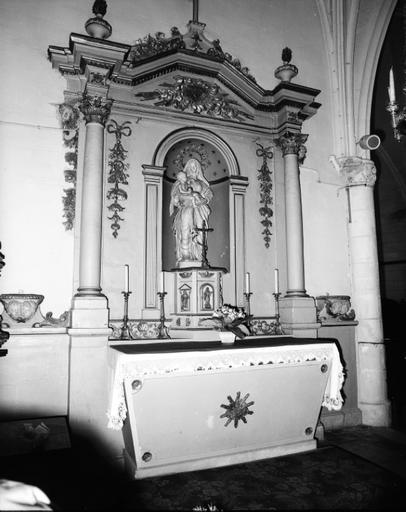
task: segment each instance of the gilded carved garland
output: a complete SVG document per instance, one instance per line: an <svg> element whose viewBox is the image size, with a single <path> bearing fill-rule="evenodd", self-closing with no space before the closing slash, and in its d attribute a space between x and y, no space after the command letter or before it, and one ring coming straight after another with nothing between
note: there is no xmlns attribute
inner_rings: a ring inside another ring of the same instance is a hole
<svg viewBox="0 0 406 512"><path fill-rule="evenodd" d="M126 172L130 166L126 161L128 151L124 149L121 140L122 136L127 137L131 135L132 131L130 127L131 122L127 121L120 125L115 120L111 120L107 127L108 133L113 133L116 138L114 146L110 149L109 160L109 170L108 183L115 185L107 191L107 199L113 202L106 207L113 214L107 218L113 221L111 227L114 238L117 238L120 227L120 223L125 219L119 215L126 209L122 204L123 201L127 200L128 196L127 192L123 189L123 185L128 185L128 180L129 174Z"/></svg>
<svg viewBox="0 0 406 512"><path fill-rule="evenodd" d="M74 222L75 216L76 188L77 174L78 140L80 113L76 104L64 103L59 106L59 113L63 131L63 142L66 148L65 156L65 160L69 167L64 170L65 182L72 185L68 188L63 189L64 194L62 198L63 206L63 216L65 220L63 223L66 230L72 230Z"/></svg>
<svg viewBox="0 0 406 512"><path fill-rule="evenodd" d="M273 204L272 190L273 186L271 172L268 166L268 161L274 157L270 147L265 147L257 142L258 149L255 151L258 157L262 158L262 164L260 169L258 169L258 179L260 183L260 204L263 205L259 208L259 212L262 218L261 223L263 227L262 235L264 239L266 248L270 248L272 220L271 219L273 215L273 211L271 207Z"/></svg>

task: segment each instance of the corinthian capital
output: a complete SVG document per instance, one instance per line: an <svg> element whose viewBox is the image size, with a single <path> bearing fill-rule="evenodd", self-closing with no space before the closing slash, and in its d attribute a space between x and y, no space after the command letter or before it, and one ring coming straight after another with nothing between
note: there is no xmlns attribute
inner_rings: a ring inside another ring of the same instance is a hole
<svg viewBox="0 0 406 512"><path fill-rule="evenodd" d="M111 100L106 100L99 96L91 96L85 93L84 92L79 108L85 118L86 123L91 122L98 122L104 126L107 120L110 113L112 102Z"/></svg>
<svg viewBox="0 0 406 512"><path fill-rule="evenodd" d="M303 146L309 136L306 134L296 133L287 131L278 138L273 141L281 148L284 156L288 154L299 154L299 152L303 152Z"/></svg>
<svg viewBox="0 0 406 512"><path fill-rule="evenodd" d="M346 186L351 186L364 185L373 187L376 181L376 169L373 161L356 156L348 157L341 157L337 158L334 156L330 156L330 161L334 166L339 174L343 177Z"/></svg>

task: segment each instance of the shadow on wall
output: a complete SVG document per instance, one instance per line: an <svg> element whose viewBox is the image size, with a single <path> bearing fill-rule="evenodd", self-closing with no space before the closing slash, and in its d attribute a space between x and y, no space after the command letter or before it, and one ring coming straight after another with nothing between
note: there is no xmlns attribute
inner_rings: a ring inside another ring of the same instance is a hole
<svg viewBox="0 0 406 512"><path fill-rule="evenodd" d="M404 391L406 388L406 336L404 326L404 320L406 317L406 300L397 301L383 298L382 303L383 322L384 328L386 356L388 396L392 404L392 427L406 432L406 397Z"/></svg>
<svg viewBox="0 0 406 512"><path fill-rule="evenodd" d="M384 337L393 340L403 340L406 345L406 340L404 324L404 320L406 317L406 301L402 300L398 301L390 299L382 298L382 311L384 331Z"/></svg>

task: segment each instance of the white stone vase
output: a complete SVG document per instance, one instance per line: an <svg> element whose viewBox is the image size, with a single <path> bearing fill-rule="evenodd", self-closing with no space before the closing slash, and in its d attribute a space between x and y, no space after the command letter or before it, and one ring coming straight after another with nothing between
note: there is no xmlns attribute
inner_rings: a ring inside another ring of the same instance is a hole
<svg viewBox="0 0 406 512"><path fill-rule="evenodd" d="M34 322L44 320L39 310L39 307L45 296L38 294L17 294L11 293L9 294L4 294L0 295L0 301L4 307L3 316L4 320L4 324L10 327L18 326L24 324L23 327L31 326Z"/></svg>
<svg viewBox="0 0 406 512"><path fill-rule="evenodd" d="M219 331L219 335L221 342L221 343L228 344L233 344L235 341L236 335L231 331Z"/></svg>
<svg viewBox="0 0 406 512"><path fill-rule="evenodd" d="M284 63L284 64L278 67L275 71L274 75L275 77L283 82L290 82L292 78L294 78L298 73L298 69L297 67L293 65L288 63Z"/></svg>

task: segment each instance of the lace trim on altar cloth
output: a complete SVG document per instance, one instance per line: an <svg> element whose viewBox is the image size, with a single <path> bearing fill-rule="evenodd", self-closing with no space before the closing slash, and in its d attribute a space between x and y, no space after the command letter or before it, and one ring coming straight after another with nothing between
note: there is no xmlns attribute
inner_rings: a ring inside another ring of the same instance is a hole
<svg viewBox="0 0 406 512"><path fill-rule="evenodd" d="M266 365L285 365L316 361L331 361L331 367L329 376L321 405L330 410L340 410L344 401L340 393L344 380L344 373L337 347L333 345L329 347L321 349L317 347L305 355L303 353L303 346L294 347L272 354L243 354L247 356L242 359L240 354L236 354L224 356L208 356L199 354L200 362L196 361L197 357L188 355L187 359L177 362L160 360L160 357L143 360L117 361L116 366L112 374L110 389L109 409L106 414L108 418L108 428L118 430L122 428L127 415L127 408L125 399L124 384L125 379L135 380L150 375L163 375L168 373L210 371L242 367L248 367Z"/></svg>

